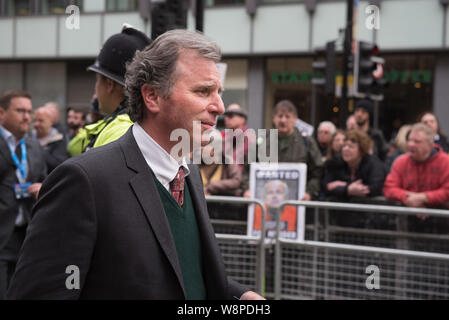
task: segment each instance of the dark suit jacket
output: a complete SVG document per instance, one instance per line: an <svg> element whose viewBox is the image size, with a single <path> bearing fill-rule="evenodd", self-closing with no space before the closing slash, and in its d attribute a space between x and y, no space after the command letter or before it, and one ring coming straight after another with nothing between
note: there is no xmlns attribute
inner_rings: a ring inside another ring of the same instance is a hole
<svg viewBox="0 0 449 320"><path fill-rule="evenodd" d="M0 250L5 246L13 231L15 226L15 222L18 212L19 202L15 196L13 187L18 181L16 174L16 167L12 159L10 150L7 143L0 134ZM47 169L46 166L43 151L38 142L30 138L25 138L25 142L27 149L27 158L28 168L27 181L32 183L41 182L45 179ZM20 200L23 204L25 218L30 217L32 205L34 204L34 200L31 198Z"/></svg>
<svg viewBox="0 0 449 320"><path fill-rule="evenodd" d="M9 299L185 299L181 270L173 238L152 173L139 149L130 129L123 137L116 141L66 161L53 171L43 185L39 199L33 211L33 216L8 294ZM226 299L241 295L246 290L236 283L227 279L222 259L208 215L200 174L197 166L190 166L191 174L186 178L195 208L202 247L203 273L208 299ZM66 289L66 279L71 275L65 273L69 265L78 266L80 273L80 290L70 290Z"/></svg>

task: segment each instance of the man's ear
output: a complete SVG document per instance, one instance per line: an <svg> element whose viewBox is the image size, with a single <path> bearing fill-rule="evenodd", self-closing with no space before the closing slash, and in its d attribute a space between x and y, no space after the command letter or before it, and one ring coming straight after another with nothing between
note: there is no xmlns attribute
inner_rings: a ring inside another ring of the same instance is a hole
<svg viewBox="0 0 449 320"><path fill-rule="evenodd" d="M119 85L116 82L110 79L105 77L104 80L106 81L106 85L107 91L109 94L112 94L114 91L116 85Z"/></svg>
<svg viewBox="0 0 449 320"><path fill-rule="evenodd" d="M158 90L154 88L149 86L148 84L144 84L141 88L141 93L142 97L147 109L152 113L158 113L160 110L160 98Z"/></svg>

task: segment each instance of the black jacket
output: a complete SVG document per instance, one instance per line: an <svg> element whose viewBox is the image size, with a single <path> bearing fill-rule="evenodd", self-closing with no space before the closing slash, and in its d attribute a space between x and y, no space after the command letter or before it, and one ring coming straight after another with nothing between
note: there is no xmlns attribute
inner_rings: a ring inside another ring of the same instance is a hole
<svg viewBox="0 0 449 320"><path fill-rule="evenodd" d="M16 167L12 159L10 150L7 143L4 138L0 135L0 250L5 246L11 235L14 230L15 225L15 221L17 217L20 203L22 203L25 217L28 221L31 214L31 208L35 201L31 198L17 200L14 191L14 184L19 183L16 174ZM45 179L47 170L43 151L38 142L30 138L25 138L25 142L27 150L27 162L28 166L27 181L32 183L41 182Z"/></svg>
<svg viewBox="0 0 449 320"><path fill-rule="evenodd" d="M384 161L386 157L386 155L388 151L388 146L385 139L383 134L382 131L378 130L379 129L370 128L370 130L366 133L370 136L374 143L373 148L373 154L377 156L380 160Z"/></svg>
<svg viewBox="0 0 449 320"><path fill-rule="evenodd" d="M49 173L54 170L57 166L67 159L68 159L67 144L64 134L56 129L52 129L49 134L44 140L40 142L45 154L46 164L47 164L48 172Z"/></svg>
<svg viewBox="0 0 449 320"><path fill-rule="evenodd" d="M356 180L361 179L363 184L367 185L370 189L369 197L382 195L382 189L386 174L384 165L379 160L376 156L367 155L363 157L356 172L355 179L351 180L350 168L342 158L340 154L328 160L325 164L325 173L323 178L322 187L326 196L334 196L346 201L348 197L347 190L348 185ZM331 191L327 190L327 184L333 181L339 180L347 182L347 187L337 187Z"/></svg>
<svg viewBox="0 0 449 320"><path fill-rule="evenodd" d="M33 210L33 215L21 253L7 296L13 299L185 299L183 280L175 245L163 205L150 169L133 137L132 128L118 140L66 161L55 169L48 177L42 187L38 202ZM199 168L191 164L190 174L186 179L195 209L199 234L202 243L203 275L209 299L231 299L244 293L244 288L226 277L226 271L208 214ZM68 290L65 283L69 276L66 272L67 266L76 266L80 274L80 289Z"/></svg>

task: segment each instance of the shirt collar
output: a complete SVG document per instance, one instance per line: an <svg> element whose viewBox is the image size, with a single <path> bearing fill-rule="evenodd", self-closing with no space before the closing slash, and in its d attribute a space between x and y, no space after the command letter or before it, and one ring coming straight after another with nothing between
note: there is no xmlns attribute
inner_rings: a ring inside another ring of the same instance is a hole
<svg viewBox="0 0 449 320"><path fill-rule="evenodd" d="M12 133L2 126L0 124L0 127L3 133L5 139L7 143L15 147L16 146L18 142L15 137Z"/></svg>
<svg viewBox="0 0 449 320"><path fill-rule="evenodd" d="M132 131L138 146L142 153L147 163L150 167L161 184L169 191L169 183L175 178L181 166L184 168L185 176L187 176L190 172L185 157L178 163L175 159L160 146L138 123L134 123Z"/></svg>

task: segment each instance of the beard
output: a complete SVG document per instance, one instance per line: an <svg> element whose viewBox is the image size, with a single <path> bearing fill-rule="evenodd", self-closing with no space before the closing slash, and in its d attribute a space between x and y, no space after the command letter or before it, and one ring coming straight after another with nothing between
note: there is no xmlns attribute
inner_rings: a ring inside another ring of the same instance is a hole
<svg viewBox="0 0 449 320"><path fill-rule="evenodd" d="M81 128L82 126L81 124L71 123L67 123L67 125L70 129L75 130Z"/></svg>
<svg viewBox="0 0 449 320"><path fill-rule="evenodd" d="M364 126L367 122L368 120L358 118L360 119L357 119L356 117L356 122L359 127L360 127Z"/></svg>

